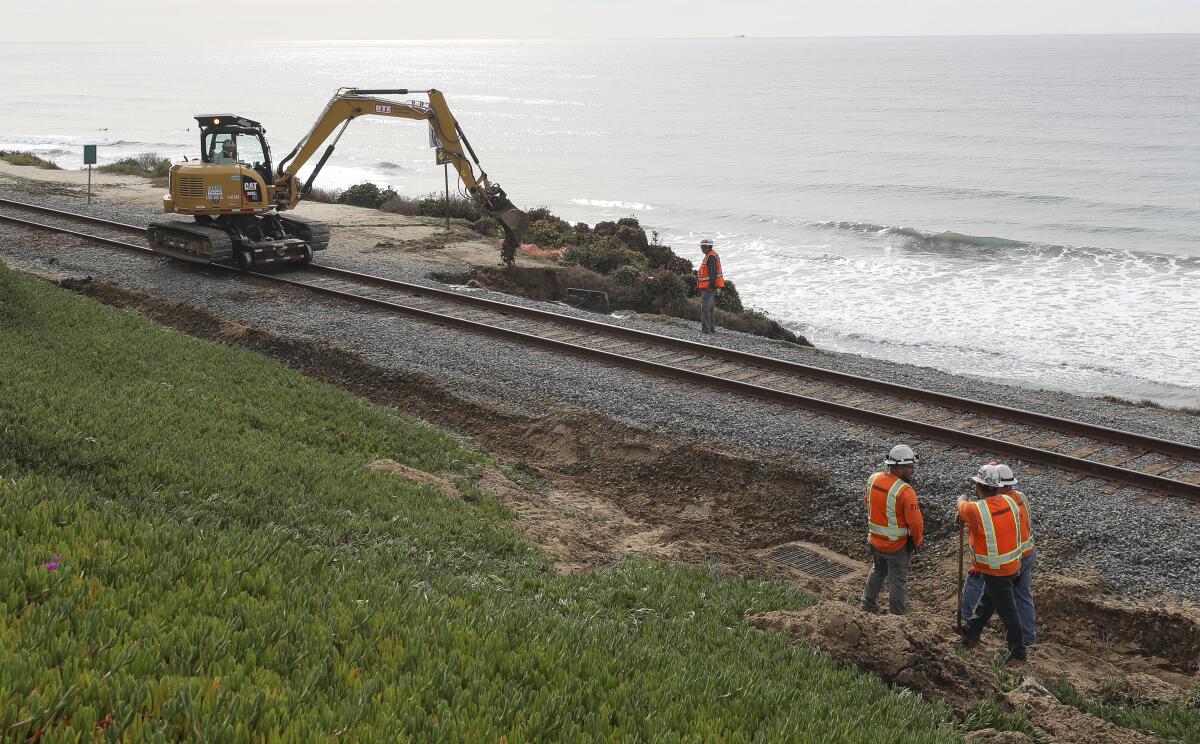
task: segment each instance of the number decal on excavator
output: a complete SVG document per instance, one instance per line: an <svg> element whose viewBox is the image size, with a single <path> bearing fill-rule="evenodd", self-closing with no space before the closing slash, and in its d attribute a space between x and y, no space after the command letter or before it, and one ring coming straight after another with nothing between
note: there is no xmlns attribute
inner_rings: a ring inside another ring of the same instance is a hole
<svg viewBox="0 0 1200 744"><path fill-rule="evenodd" d="M216 201L222 200L224 196L223 188L219 185L209 185L207 191L209 200Z"/></svg>
<svg viewBox="0 0 1200 744"><path fill-rule="evenodd" d="M379 104L375 104L375 113L384 114L388 114L392 113L392 107L389 105Z"/></svg>
<svg viewBox="0 0 1200 744"><path fill-rule="evenodd" d="M261 193L258 182L252 178L247 176L242 177L243 182L242 184L244 195L245 202L257 202L261 201Z"/></svg>

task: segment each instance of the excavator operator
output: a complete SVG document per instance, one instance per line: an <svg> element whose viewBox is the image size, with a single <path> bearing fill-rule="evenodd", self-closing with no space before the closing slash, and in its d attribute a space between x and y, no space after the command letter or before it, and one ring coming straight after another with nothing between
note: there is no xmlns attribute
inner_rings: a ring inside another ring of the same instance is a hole
<svg viewBox="0 0 1200 744"><path fill-rule="evenodd" d="M227 164L237 164L236 144L232 136L223 143L221 151L215 156L215 162Z"/></svg>

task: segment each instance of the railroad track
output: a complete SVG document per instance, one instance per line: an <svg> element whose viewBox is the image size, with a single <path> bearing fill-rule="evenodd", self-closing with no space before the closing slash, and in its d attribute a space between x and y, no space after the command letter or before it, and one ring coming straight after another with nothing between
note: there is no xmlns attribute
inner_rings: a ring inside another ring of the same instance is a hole
<svg viewBox="0 0 1200 744"><path fill-rule="evenodd" d="M516 342L809 411L834 419L855 421L860 428L879 428L884 436L900 432L921 438L915 443L926 450L968 454L981 452L1021 460L1028 476L1048 467L1069 471L1060 483L1099 477L1098 490L1111 492L1124 485L1200 501L1200 447L1119 430L777 359L474 296L315 264L274 274L213 267L217 270L241 273L256 280L288 285L328 296ZM155 255L148 247L112 236L145 233L145 228L0 198L0 220L32 228L60 232L116 248ZM86 223L108 234L83 233L63 223Z"/></svg>

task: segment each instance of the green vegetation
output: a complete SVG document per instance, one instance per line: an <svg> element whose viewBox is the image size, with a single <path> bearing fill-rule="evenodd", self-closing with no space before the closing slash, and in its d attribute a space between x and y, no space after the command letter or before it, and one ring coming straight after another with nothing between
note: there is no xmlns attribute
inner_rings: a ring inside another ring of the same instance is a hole
<svg viewBox="0 0 1200 744"><path fill-rule="evenodd" d="M581 222L573 226L543 208L530 210L530 228L526 239L540 248L562 248L562 261L585 271L572 273L570 286L607 292L613 308L665 314L699 321L700 313L693 263L659 242L657 232L648 237L635 216L598 223L592 228ZM760 311L745 308L734 282L728 279L716 296L717 324L722 327L800 344L808 342L784 328Z"/></svg>
<svg viewBox="0 0 1200 744"><path fill-rule="evenodd" d="M541 300L563 300L567 287L606 292L611 309L663 314L700 321L699 295L691 261L676 255L670 247L660 244L656 232L649 236L636 218L630 217L613 222L601 222L592 227L582 223L572 226L543 207L529 211L530 227L525 239L540 247L557 249L562 264L554 281L548 281L542 272L477 270L460 280L464 282L473 279L500 291L514 292ZM735 283L729 280L716 294L717 322L721 327L799 344L809 343L757 310L744 307Z"/></svg>
<svg viewBox="0 0 1200 744"><path fill-rule="evenodd" d="M321 203L336 203L341 193L339 190L328 190L314 187L305 195L304 199L310 201Z"/></svg>
<svg viewBox="0 0 1200 744"><path fill-rule="evenodd" d="M1024 733L1035 741L1041 741L1041 737L1029 724L1026 714L1022 710L1015 713L1007 713L1004 704L994 695L977 705L971 710L962 727L968 731L973 731L991 728L997 731L1011 731Z"/></svg>
<svg viewBox="0 0 1200 744"><path fill-rule="evenodd" d="M1200 742L1200 681L1193 685L1186 699L1168 704L1151 702L1140 699L1127 684L1117 681L1100 692L1099 699L1093 700L1084 697L1075 687L1065 680L1046 681L1045 686L1063 703L1122 727L1134 729L1161 738L1167 742Z"/></svg>
<svg viewBox="0 0 1200 744"><path fill-rule="evenodd" d="M447 216L447 200L443 194L432 193L417 197L402 196L389 187L382 189L374 183L364 182L342 190L327 190L313 189L306 198L313 201L328 203L336 203L380 210L391 213L442 220ZM497 237L501 227L498 221L484 213L479 204L472 199L455 193L449 197L449 217L457 225L471 229L482 235Z"/></svg>
<svg viewBox="0 0 1200 744"><path fill-rule="evenodd" d="M416 216L445 219L447 209L447 200L444 194L431 193L418 197L409 197L396 194L379 208L383 211L411 216ZM448 201L450 219L459 219L471 224L487 217L480 205L474 199L457 194L451 194Z"/></svg>
<svg viewBox="0 0 1200 744"><path fill-rule="evenodd" d="M146 152L133 157L123 159L109 164L101 165L96 168L98 172L117 175L126 175L162 179L168 177L171 164L170 160L152 152Z"/></svg>
<svg viewBox="0 0 1200 744"><path fill-rule="evenodd" d="M643 740L942 742L955 740L948 709L890 691L879 680L836 668L826 656L746 626L745 613L805 605L806 596L782 584L721 577L718 571L632 558L589 575L557 576L542 553L518 535L503 507L472 484L489 459L439 432L239 349L207 344L0 268L0 380L0 542L0 731L12 739L198 740L497 741ZM456 479L466 499L460 502L364 466L379 456Z"/></svg>
<svg viewBox="0 0 1200 744"><path fill-rule="evenodd" d="M0 159L14 165L23 166L35 166L43 169L52 170L60 170L59 166L53 162L37 156L29 152L8 151L0 150Z"/></svg>
<svg viewBox="0 0 1200 744"><path fill-rule="evenodd" d="M387 201L397 194L391 188L381 189L374 183L366 182L349 187L337 194L336 203L374 209L378 209Z"/></svg>

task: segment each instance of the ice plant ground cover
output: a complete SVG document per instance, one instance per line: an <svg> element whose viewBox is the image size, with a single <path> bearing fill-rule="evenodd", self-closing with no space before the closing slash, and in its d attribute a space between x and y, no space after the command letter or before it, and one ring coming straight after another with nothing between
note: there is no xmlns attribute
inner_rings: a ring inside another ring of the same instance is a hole
<svg viewBox="0 0 1200 744"><path fill-rule="evenodd" d="M889 690L876 679L837 668L822 654L745 625L745 613L802 606L810 599L782 584L723 577L711 570L632 558L587 575L557 576L544 555L519 535L505 509L470 484L489 456L469 450L449 436L242 350L204 343L0 267L0 616L0 738L247 741L320 739L450 741L691 740L934 742L957 738L947 708ZM381 456L431 472L454 473L467 499L460 501L364 467Z"/></svg>

